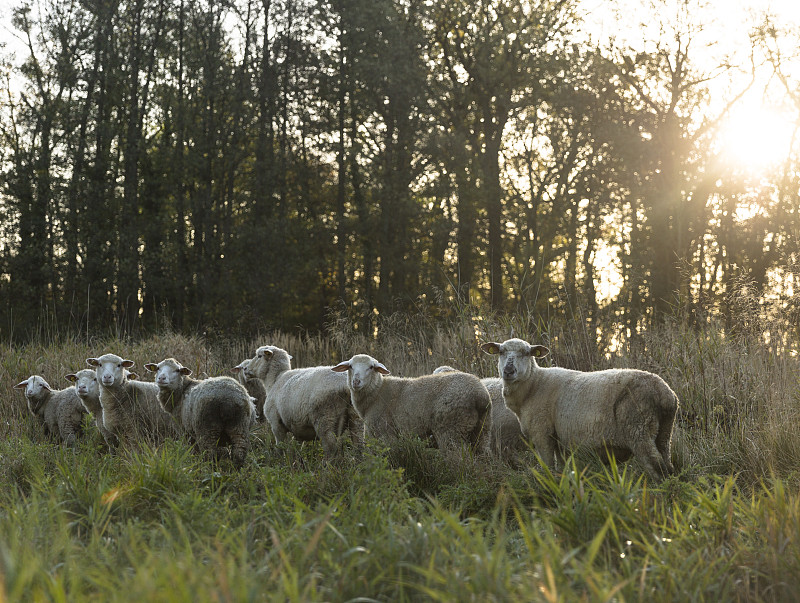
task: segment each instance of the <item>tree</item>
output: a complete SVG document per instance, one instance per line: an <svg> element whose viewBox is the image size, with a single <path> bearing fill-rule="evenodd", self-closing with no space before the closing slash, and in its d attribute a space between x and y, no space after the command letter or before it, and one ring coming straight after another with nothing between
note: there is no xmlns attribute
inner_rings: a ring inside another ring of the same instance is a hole
<svg viewBox="0 0 800 603"><path fill-rule="evenodd" d="M10 113L4 139L10 146L10 161L14 167L6 173L6 193L18 221L16 230L17 252L9 261L11 294L18 304L17 319L29 329L37 323L39 311L61 297L63 290L61 257L58 240L62 231L68 232L76 227L74 211L63 212L61 176L64 170L65 142L74 125L70 117L71 102L69 97L76 83L78 57L85 49L86 35L77 28L70 28L71 21L84 19L80 9L69 3L54 2L40 7L41 23L31 20L31 6L23 6L15 11L13 21L26 43L28 55L20 68L28 83L19 102L9 98ZM74 241L69 250L76 253Z"/></svg>
<svg viewBox="0 0 800 603"><path fill-rule="evenodd" d="M753 82L746 83L720 110L711 111L708 107L709 83L730 71L731 66L723 62L704 69L694 62L692 53L702 42L704 29L697 16L702 12L703 1L671 3L667 0L651 1L647 15L667 14L670 8L675 9L674 17L657 22L657 34L651 42L652 51L616 50L612 52L619 79L628 88L623 94L631 124L640 133L635 148L641 153L638 161L628 155L631 182L635 182L629 201L629 220L639 222L640 212L643 219L641 237L631 238L627 272L635 279L639 278L635 263L644 269L642 285L647 289L647 305L652 308L652 317L658 321L669 315L681 294L685 296L689 290L685 268L692 263L692 255L699 239L705 235L708 224L706 209L716 176L710 152L712 136L721 119ZM635 298L640 295L638 283L631 283ZM629 323L632 329L639 318L633 315Z"/></svg>
<svg viewBox="0 0 800 603"><path fill-rule="evenodd" d="M430 48L431 59L441 65L442 71L437 72L433 85L438 88L438 100L445 126L466 142L476 159L470 183L462 183L460 195L468 185L475 188L479 197L478 207L484 211L488 228L488 246L486 253L488 265L489 301L492 308L502 308L504 299L503 270L502 212L504 195L500 179L500 155L503 144L503 135L509 120L522 108L535 107L546 98L548 81L556 75L557 57L571 26L575 24L574 1L522 3L515 0L477 2L451 2L434 5L430 16L432 41ZM474 216L468 194L463 200L459 198L459 230ZM461 238L459 254L469 245L474 245L474 241ZM460 172L466 165L455 168Z"/></svg>
<svg viewBox="0 0 800 603"><path fill-rule="evenodd" d="M150 90L155 74L157 56L165 28L166 8L164 0L150 6L143 0L135 0L125 16L123 31L128 32L127 45L127 59L124 63L127 69L126 95L124 106L127 113L123 149L123 194L119 211L121 222L119 241L118 312L123 325L130 327L138 320L143 285L140 270L143 257L140 252L142 226L139 212L143 200L140 193L140 169L144 152L143 128L150 101Z"/></svg>

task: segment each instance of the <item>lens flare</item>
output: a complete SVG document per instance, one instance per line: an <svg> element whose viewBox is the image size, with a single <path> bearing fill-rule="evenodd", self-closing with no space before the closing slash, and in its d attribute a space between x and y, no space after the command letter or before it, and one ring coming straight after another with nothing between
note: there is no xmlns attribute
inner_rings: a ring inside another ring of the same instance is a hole
<svg viewBox="0 0 800 603"><path fill-rule="evenodd" d="M791 119L777 109L759 104L743 106L731 114L722 127L719 140L723 157L734 166L754 174L761 174L780 165L788 156L796 126Z"/></svg>

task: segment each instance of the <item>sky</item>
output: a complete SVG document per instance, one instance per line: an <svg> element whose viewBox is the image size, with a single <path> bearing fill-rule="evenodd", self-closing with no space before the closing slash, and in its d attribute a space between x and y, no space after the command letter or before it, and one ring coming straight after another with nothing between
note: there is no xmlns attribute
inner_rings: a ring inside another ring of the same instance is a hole
<svg viewBox="0 0 800 603"><path fill-rule="evenodd" d="M776 23L797 27L800 31L800 0L708 0L703 15L691 14L705 25L697 43L692 49L693 60L701 60L704 55L711 70L727 55L731 55L734 63L747 64L750 46L749 33L753 23L767 10L776 16ZM618 45L641 48L644 39L656 37L656 31L647 31L674 14L653 15L649 0L581 0L583 7L584 27L587 37L603 46L612 36ZM795 119L797 115L782 115L783 108L762 100L764 85L758 83L730 117L730 131L726 136L726 143L740 151L742 161L752 161L753 157L763 158L767 156L766 150L782 146L781 136L785 137L787 130L780 124L788 119ZM11 26L12 9L25 0L0 0L0 45L4 46L3 53L17 52L17 59L25 55L25 46ZM731 92L728 88L717 95L721 104ZM800 80L800 59L797 60L795 74ZM26 0L35 6L38 0ZM689 0L691 4L705 0Z"/></svg>
<svg viewBox="0 0 800 603"><path fill-rule="evenodd" d="M17 4L15 1L9 0L0 0L0 44L5 45L5 50L15 48L17 44L11 25L12 8Z"/></svg>
<svg viewBox="0 0 800 603"><path fill-rule="evenodd" d="M708 8L709 19L717 24L712 28L720 31L718 42L739 45L746 40L748 15L770 9L784 22L794 23L800 26L800 0L710 0ZM653 16L642 10L642 5L647 4L647 0L584 0L586 28L601 38L611 35L618 37L629 37L634 44L639 34L637 21L654 22ZM10 22L13 8L20 5L24 0L0 0L0 41L8 44L7 48L17 48L20 44L16 39ZM624 27L620 27L622 21L628 19L634 21ZM27 0L35 5L36 0Z"/></svg>
<svg viewBox="0 0 800 603"><path fill-rule="evenodd" d="M796 0L713 0L709 2L709 12L723 23L736 28L741 27L748 12L760 12L768 8L784 20L793 21L800 25L800 2ZM582 4L586 7L587 15L587 21L603 20L607 31L619 30L619 25L616 19L609 15L612 5L620 5L622 15L636 14L636 7L641 6L647 0L584 0ZM2 26L0 33L0 39L6 41L13 7L20 5L25 0L0 0L0 22ZM26 0L33 3L37 0Z"/></svg>

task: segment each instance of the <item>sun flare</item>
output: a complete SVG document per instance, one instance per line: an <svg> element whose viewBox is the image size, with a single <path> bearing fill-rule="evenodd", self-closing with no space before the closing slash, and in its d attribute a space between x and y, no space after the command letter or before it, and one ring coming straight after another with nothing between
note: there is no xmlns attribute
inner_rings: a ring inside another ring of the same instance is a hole
<svg viewBox="0 0 800 603"><path fill-rule="evenodd" d="M734 165L753 173L761 173L779 165L787 158L795 131L795 125L791 119L776 109L759 104L743 106L729 116L722 128L719 138L723 156Z"/></svg>

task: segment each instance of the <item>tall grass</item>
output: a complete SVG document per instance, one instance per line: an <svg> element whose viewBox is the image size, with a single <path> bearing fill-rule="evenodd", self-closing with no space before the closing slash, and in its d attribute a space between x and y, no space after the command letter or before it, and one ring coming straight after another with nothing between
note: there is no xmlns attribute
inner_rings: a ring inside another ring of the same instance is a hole
<svg viewBox="0 0 800 603"><path fill-rule="evenodd" d="M364 332L345 316L334 317L324 335L265 333L246 341L168 333L143 339L68 339L1 348L0 377L7 386L0 394L0 599L15 601L69 601L427 600L656 601L695 600L786 601L800 593L800 539L798 365L787 334L772 340L719 328L687 328L678 320L647 333L636 342L617 341L613 353L577 324L544 324L530 317L496 318L467 308L446 324L422 307L418 315L381 318L378 334ZM478 342L514 335L549 345L552 363L590 369L632 365L661 374L677 392L683 406L674 446L681 473L658 485L651 484L636 463L605 465L594 455L576 454L560 474L541 468L531 450L517 468L467 451L442 453L417 439L406 439L391 448L369 440L365 450L335 463L326 462L317 442L275 444L266 426L257 427L245 466L237 472L194 454L182 440L108 455L99 434L90 432L73 451L46 440L11 385L36 372L61 387L62 375L82 367L87 357L113 352L142 364L172 355L199 374L222 374L267 342L288 349L299 366L331 363L363 351L380 358L395 374L416 375L445 363L488 377L496 372L492 359L478 351Z"/></svg>

